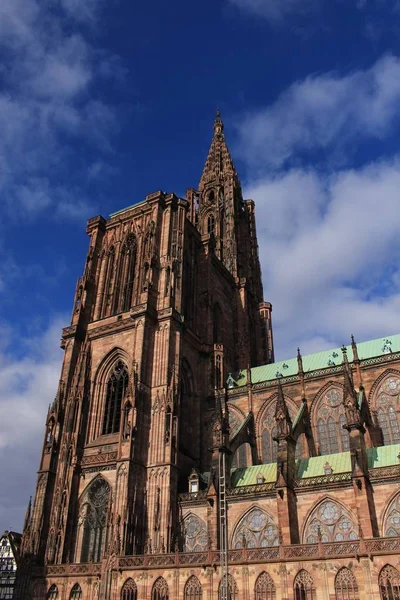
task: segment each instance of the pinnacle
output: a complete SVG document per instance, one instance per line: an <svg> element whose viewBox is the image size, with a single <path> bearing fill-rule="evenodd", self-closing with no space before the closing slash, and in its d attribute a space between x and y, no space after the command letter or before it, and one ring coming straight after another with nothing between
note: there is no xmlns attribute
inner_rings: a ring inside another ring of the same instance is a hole
<svg viewBox="0 0 400 600"><path fill-rule="evenodd" d="M214 133L222 133L224 128L223 122L221 118L220 110L218 108L216 112L216 117L214 121Z"/></svg>

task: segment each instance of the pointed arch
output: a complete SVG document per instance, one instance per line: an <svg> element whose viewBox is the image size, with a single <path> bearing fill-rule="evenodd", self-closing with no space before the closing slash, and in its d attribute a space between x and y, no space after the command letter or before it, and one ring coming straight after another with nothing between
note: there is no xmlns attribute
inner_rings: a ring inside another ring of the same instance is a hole
<svg viewBox="0 0 400 600"><path fill-rule="evenodd" d="M192 552L203 551L207 549L208 544L207 527L206 522L197 515L193 513L188 513L183 519L181 528L183 539L183 552Z"/></svg>
<svg viewBox="0 0 400 600"><path fill-rule="evenodd" d="M320 455L327 455L347 451L349 450L349 436L347 430L342 426L346 425L346 420L343 402L344 387L337 382L330 381L322 387L316 395L311 405L311 411L310 411L312 426L317 435L316 435Z"/></svg>
<svg viewBox="0 0 400 600"><path fill-rule="evenodd" d="M46 600L58 600L59 596L59 593L58 588L56 584L52 584L49 589L46 596Z"/></svg>
<svg viewBox="0 0 400 600"><path fill-rule="evenodd" d="M255 600L275 600L276 596L276 588L272 578L269 574L263 571L258 577L255 583L254 594Z"/></svg>
<svg viewBox="0 0 400 600"><path fill-rule="evenodd" d="M135 582L132 578L128 578L125 582L122 588L121 593L121 600L137 600L137 586Z"/></svg>
<svg viewBox="0 0 400 600"><path fill-rule="evenodd" d="M304 522L302 538L303 542L307 544L317 543L319 534L322 538L322 542L331 542L347 540L354 540L359 538L357 522L354 516L345 506L329 496L328 496L316 503L310 510Z"/></svg>
<svg viewBox="0 0 400 600"><path fill-rule="evenodd" d="M107 379L112 371L114 364L119 360L123 361L125 364L129 364L132 359L126 351L122 348L118 346L115 346L103 357L98 365L94 374L94 380L97 387L99 385Z"/></svg>
<svg viewBox="0 0 400 600"><path fill-rule="evenodd" d="M125 312L130 309L132 302L133 290L136 266L137 248L137 242L135 234L131 232L127 234L121 247L118 264L118 269L114 289L114 294L113 313Z"/></svg>
<svg viewBox="0 0 400 600"><path fill-rule="evenodd" d="M336 600L359 600L359 594L357 582L355 577L352 571L348 567L343 567L337 572L335 579L335 594Z"/></svg>
<svg viewBox="0 0 400 600"><path fill-rule="evenodd" d="M151 600L169 600L169 590L168 585L166 581L163 577L159 577L154 583L152 589Z"/></svg>
<svg viewBox="0 0 400 600"><path fill-rule="evenodd" d="M382 531L383 537L400 537L400 493L396 492L389 500L383 514Z"/></svg>
<svg viewBox="0 0 400 600"><path fill-rule="evenodd" d="M398 377L400 378L400 370L391 368L389 368L380 374L371 387L369 394L368 402L372 410L375 408L374 401L378 387L380 386L383 380L389 376Z"/></svg>
<svg viewBox="0 0 400 600"><path fill-rule="evenodd" d="M128 389L129 379L129 374L127 366L122 360L118 360L114 365L111 373L108 378L102 418L102 435L118 433L120 428L122 402Z"/></svg>
<svg viewBox="0 0 400 600"><path fill-rule="evenodd" d="M294 596L295 600L316 600L315 587L313 579L307 570L301 569L297 574L294 580Z"/></svg>
<svg viewBox="0 0 400 600"><path fill-rule="evenodd" d="M370 403L372 410L376 415L377 420L382 432L384 445L388 445L400 443L400 372L393 369L389 369L380 375L372 387L370 395Z"/></svg>
<svg viewBox="0 0 400 600"><path fill-rule="evenodd" d="M109 425L105 424L105 412L107 396L109 396L109 402L117 403L117 396L126 391L123 389L115 390L115 396L113 400L112 395L112 390L109 390L111 377L118 363L121 362L125 366L126 374L125 384L128 385L129 381L129 373L127 365L131 363L132 359L125 350L116 346L104 356L96 368L93 379L94 380L93 389L93 409L91 412L89 431L87 441L91 441L102 435L104 430L109 427L113 429L117 427L117 421L121 416L121 412L119 409L119 417L114 410L113 414L116 418L116 422L110 421ZM116 409L116 405L112 408Z"/></svg>
<svg viewBox="0 0 400 600"><path fill-rule="evenodd" d="M82 593L81 586L77 583L75 583L71 590L69 597L70 600L82 600Z"/></svg>
<svg viewBox="0 0 400 600"><path fill-rule="evenodd" d="M104 288L102 301L102 305L100 309L100 313L103 318L112 314L113 298L115 279L116 266L115 247L112 245L104 256L105 265L104 267L105 271L104 278Z"/></svg>
<svg viewBox="0 0 400 600"><path fill-rule="evenodd" d="M238 468L244 468L248 466L252 466L252 454L251 447L249 442L243 442L237 449L233 456L232 460L231 469Z"/></svg>
<svg viewBox="0 0 400 600"><path fill-rule="evenodd" d="M80 562L101 562L107 542L107 516L111 499L111 489L109 483L99 474L86 488L81 496L79 503L79 523L77 541L77 554Z"/></svg>
<svg viewBox="0 0 400 600"><path fill-rule="evenodd" d="M232 575L228 574L229 575L224 575L219 584L218 597L219 600L238 600L238 589L236 581ZM227 592L227 594L224 593Z"/></svg>
<svg viewBox="0 0 400 600"><path fill-rule="evenodd" d="M380 593L381 600L398 600L400 597L400 574L398 570L390 564L386 564L381 570L379 574L378 581Z"/></svg>
<svg viewBox="0 0 400 600"><path fill-rule="evenodd" d="M187 581L184 588L184 600L202 600L202 586L198 578L194 575L191 575Z"/></svg>
<svg viewBox="0 0 400 600"><path fill-rule="evenodd" d="M274 520L268 512L256 505L254 505L247 510L239 519L234 529L232 537L231 547L235 549L243 548L244 545L249 548L254 548L276 546L279 544L279 540L278 529Z"/></svg>
<svg viewBox="0 0 400 600"><path fill-rule="evenodd" d="M276 403L278 395L275 393L264 402L258 413L256 421L256 427L258 443L258 449L259 455L263 464L274 463L277 457L277 443L274 439L277 434L275 415ZM295 402L288 395L283 395L288 408L290 417L293 423L299 409ZM305 436L300 436L296 445L296 459L302 458L305 450Z"/></svg>

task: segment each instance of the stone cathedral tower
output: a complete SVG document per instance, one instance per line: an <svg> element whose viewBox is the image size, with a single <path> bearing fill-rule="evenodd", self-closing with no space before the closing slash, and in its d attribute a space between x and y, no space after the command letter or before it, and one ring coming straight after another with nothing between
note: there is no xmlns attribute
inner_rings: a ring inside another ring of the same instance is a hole
<svg viewBox="0 0 400 600"><path fill-rule="evenodd" d="M253 202L243 199L239 180L225 141L222 119L217 113L212 142L198 189L188 189L185 199L158 191L147 196L144 201L111 215L108 221L99 216L88 221L89 249L82 277L77 282L71 325L63 330L62 343L65 353L58 392L48 412L34 504L27 510L17 575L16 600L227 600L399 600L400 592L400 334L357 344L353 336L348 346L307 355L274 362L270 304L263 301ZM221 553L217 541L222 530L227 554ZM224 479L218 478L217 463L221 455Z"/></svg>
<svg viewBox="0 0 400 600"><path fill-rule="evenodd" d="M112 214L108 221L99 215L86 224L90 242L83 274L78 280L70 326L62 331L62 346L65 352L58 392L48 414L34 504L26 519L22 552L35 558L38 565L59 565L77 563L101 563L106 556L169 552L178 542L178 492L186 488L189 474L209 471L213 460L211 435L204 420L206 412L215 411L215 391L224 387L228 373L273 361L271 305L263 300L253 201L243 199L239 179L225 140L222 120L217 113L212 141L198 189L188 189L186 199L159 191L149 194L144 201Z"/></svg>

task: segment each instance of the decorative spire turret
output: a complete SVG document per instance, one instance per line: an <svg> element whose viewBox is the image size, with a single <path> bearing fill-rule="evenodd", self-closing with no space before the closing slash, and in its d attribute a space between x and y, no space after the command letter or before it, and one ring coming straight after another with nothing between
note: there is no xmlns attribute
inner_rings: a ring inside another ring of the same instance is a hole
<svg viewBox="0 0 400 600"><path fill-rule="evenodd" d="M29 529L31 517L32 497L31 495L30 497L26 512L24 522L23 532L25 533Z"/></svg>
<svg viewBox="0 0 400 600"><path fill-rule="evenodd" d="M292 423L287 405L284 396L282 386L280 381L278 381L278 396L276 406L275 415L275 419L277 427L277 434L276 438L279 442L279 439L285 439L292 434Z"/></svg>
<svg viewBox="0 0 400 600"><path fill-rule="evenodd" d="M350 367L347 358L347 353L345 347L342 347L342 350L344 359L343 363L344 381L344 390L343 403L345 410L346 419L347 423L346 428L350 431L353 429L363 429L358 405L358 401L356 392L354 389Z"/></svg>

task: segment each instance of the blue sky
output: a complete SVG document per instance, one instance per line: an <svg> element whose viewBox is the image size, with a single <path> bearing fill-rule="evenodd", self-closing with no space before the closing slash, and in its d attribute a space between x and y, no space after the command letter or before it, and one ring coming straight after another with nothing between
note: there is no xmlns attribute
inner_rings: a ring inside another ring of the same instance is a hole
<svg viewBox="0 0 400 600"><path fill-rule="evenodd" d="M183 195L187 187L197 186L210 143L216 106L221 109L228 141L247 196L255 199L265 298L272 302L277 358L291 357L299 344L304 354L348 343L351 332L360 341L397 332L400 313L400 151L400 3L393 0L207 0L200 2L150 0L144 4L125 0L0 0L0 247L2 258L0 265L0 475L9 485L0 492L0 527L20 529L27 501L34 488L34 474L38 465L46 408L56 392L61 353L58 349L61 327L69 323L75 281L81 272L87 248L85 220L97 214L107 215L159 189Z"/></svg>

